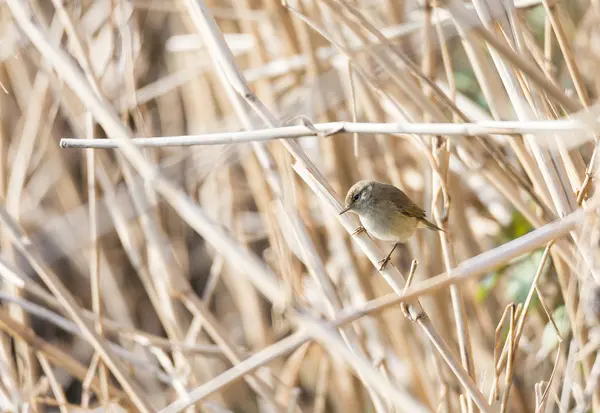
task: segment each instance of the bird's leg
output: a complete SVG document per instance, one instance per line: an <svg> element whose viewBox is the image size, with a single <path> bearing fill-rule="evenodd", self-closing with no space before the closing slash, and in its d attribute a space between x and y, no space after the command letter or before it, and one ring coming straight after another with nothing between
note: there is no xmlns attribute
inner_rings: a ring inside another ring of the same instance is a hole
<svg viewBox="0 0 600 413"><path fill-rule="evenodd" d="M367 231L366 230L363 226L360 226L350 235L354 236L360 234Z"/></svg>
<svg viewBox="0 0 600 413"><path fill-rule="evenodd" d="M398 243L396 243L392 249L386 257L380 261L379 262L380 266L379 271L383 271L383 270L390 260L392 254L398 245Z"/></svg>

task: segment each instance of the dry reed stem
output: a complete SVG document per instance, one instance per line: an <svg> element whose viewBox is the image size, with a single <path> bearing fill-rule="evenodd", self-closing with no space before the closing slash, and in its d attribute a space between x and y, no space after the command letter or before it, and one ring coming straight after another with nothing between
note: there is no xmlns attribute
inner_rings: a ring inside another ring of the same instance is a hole
<svg viewBox="0 0 600 413"><path fill-rule="evenodd" d="M101 356L121 385L131 398L138 409L143 412L151 412L152 408L145 399L145 394L137 384L132 381L121 361L117 359L101 337L96 334L88 323L80 316L82 312L71 294L61 282L59 278L45 265L42 259L27 249L29 242L27 236L20 231L16 223L8 214L4 208L0 208L0 219L6 228L10 230L10 237L15 246L28 260L30 264L37 272L68 313L72 319L76 323L90 343Z"/></svg>
<svg viewBox="0 0 600 413"><path fill-rule="evenodd" d="M303 254L310 273L316 277L319 284L324 290L330 312L340 307L337 297L329 285L322 265L317 258L316 252L309 239L304 232L304 227L298 216L290 211L286 211L293 232L303 249ZM265 146L261 145L254 145L255 150L267 175L269 184L276 195L281 196L283 191L280 178L273 169L273 163ZM246 96L253 93L246 87L244 82L238 79L241 75L234 65L228 65L230 72L228 78L221 76L221 81L226 84L233 79L237 79L237 87L242 89L241 95ZM226 86L230 98L234 103L236 110L246 127L251 128L252 126L247 113L242 109L239 98L233 95L233 89ZM199 18L200 11L195 4L188 3L189 10L196 25L201 25L203 20ZM212 43L216 43L218 47L222 47L221 53L226 55L230 52L220 39L218 29L215 38L211 38ZM350 331L343 334L345 341L352 343L359 343ZM383 411L382 403L376 398L372 398L378 411ZM262 116L272 122L271 115L262 110ZM298 151L294 154L297 158ZM354 345L354 349L360 348ZM252 99L253 103L259 104ZM303 158L310 163L309 159ZM209 21L209 30L211 25Z"/></svg>
<svg viewBox="0 0 600 413"><path fill-rule="evenodd" d="M87 151L86 156L86 165L90 222L90 226L89 230L91 243L91 249L89 266L92 292L92 308L97 318L101 320L101 300L99 262L99 254L97 240L97 214L95 164L95 159L96 155L91 151ZM102 384L100 396L105 400L108 400L108 394L107 387L109 378L104 363L100 361L98 367L98 374ZM94 121L89 111L86 115L86 134L88 138L94 139ZM95 326L96 332L101 338L104 335L101 323L97 322Z"/></svg>
<svg viewBox="0 0 600 413"><path fill-rule="evenodd" d="M188 11L198 30L204 34L210 51L219 59L221 71L219 71L220 79L236 109L237 114L246 124L247 129L252 127L246 112L242 107L239 97L243 98L270 127L280 124L249 88L243 76L233 61L231 53L210 13L204 4L186 1ZM296 143L284 142L284 146L294 157L296 161L295 167L300 160L305 168L309 168L312 176L317 176L320 182L325 182L323 177L314 166ZM378 411L383 411L383 406L381 401L367 384L367 389L371 395L371 399ZM276 194L280 191L278 178L272 178L270 182ZM273 177L270 165L266 163L265 168L271 177ZM236 91L240 97L235 96ZM358 375L362 377L359 370Z"/></svg>
<svg viewBox="0 0 600 413"><path fill-rule="evenodd" d="M109 319L99 320L90 310L84 310L83 315L89 322L94 323L100 322L107 331L116 334L121 338L145 347L154 347L177 350L186 353L224 357L222 350L217 346L212 345L190 344L166 339L161 337L135 330ZM14 272L0 260L0 274L6 282L10 283L41 300L49 307L53 307L60 311L64 311L58 301L41 287L20 274ZM21 299L2 296L2 299L14 302L33 314L68 330L73 331L68 326L71 322L45 308Z"/></svg>
<svg viewBox="0 0 600 413"><path fill-rule="evenodd" d="M429 135L462 136L539 134L543 137L547 137L546 132L555 132L560 140L561 131L585 131L589 130L590 125L576 120L548 120L544 121L482 121L474 123L379 123L357 122L330 122L322 124L312 124L313 129L302 126L284 126L257 130L199 135L148 137L131 139L139 147L155 147L209 145L216 145L284 139L312 136L318 136L323 133L322 137L330 137L337 134L347 133L364 134L406 134ZM62 138L59 145L63 148L118 148L118 142L113 139L94 140L78 138Z"/></svg>
<svg viewBox="0 0 600 413"><path fill-rule="evenodd" d="M82 381L82 387L81 408L88 408L91 396L91 392L90 394L92 380L96 377L96 370L100 360L99 353L95 352L92 358L87 372L84 379Z"/></svg>
<svg viewBox="0 0 600 413"><path fill-rule="evenodd" d="M83 381L86 376L86 367L57 347L39 338L30 330L15 321L4 312L0 316L0 328L5 331L9 331L11 334L19 337L26 342L31 348L44 353L49 360L58 366L69 372L69 373ZM127 400L126 393L110 385L109 389L110 393L113 398ZM89 385L96 391L100 391L100 383L97 378L93 378Z"/></svg>
<svg viewBox="0 0 600 413"><path fill-rule="evenodd" d="M64 393L53 372L50 364L44 354L38 352L37 357L43 370L45 374L48 378L54 395L59 407L60 413L67 413L68 411L66 407L67 401ZM106 384L101 385L104 387ZM105 390L108 392L108 389Z"/></svg>
<svg viewBox="0 0 600 413"><path fill-rule="evenodd" d="M188 2L187 6L190 13L201 31L209 37L209 49L220 59L221 67L224 71L228 80L232 86L264 120L269 126L273 127L278 123L248 87L242 75L233 62L231 54L208 10L201 3L192 3ZM430 323L426 316L420 319L416 316L428 337L433 340L437 349L441 352L443 357L457 376L475 402L482 411L487 411L489 407L473 383L455 361L454 356ZM306 181L307 177L298 170L298 162L302 162L303 169L310 173L311 178L316 178L323 189L317 187L322 191L327 187L324 180L306 156L302 152L299 146L283 141L284 145L296 159L295 169ZM381 272L388 283L399 293L400 291L393 278L389 277L386 270ZM314 186L309 185L314 190ZM422 313L422 309L417 311Z"/></svg>
<svg viewBox="0 0 600 413"><path fill-rule="evenodd" d="M499 372L503 367L507 359L510 359L511 347L518 347L519 342L522 334L525 322L534 293L537 291L537 286L550 252L550 249L554 243L553 240L546 245L537 270L526 298L522 310L519 314L519 317L514 335L511 340L506 342L495 369Z"/></svg>
<svg viewBox="0 0 600 413"><path fill-rule="evenodd" d="M275 358L280 357L292 351L308 340L306 333L300 332L296 333L274 344L255 354L218 376L214 378L208 383L193 390L183 398L177 400L159 411L161 413L176 413L197 402L237 380L257 369Z"/></svg>
<svg viewBox="0 0 600 413"><path fill-rule="evenodd" d="M443 273L414 285L404 293L391 293L373 300L357 308L344 310L342 317L349 322L373 312L382 311L401 302L406 302L450 285L464 282L474 277L481 276L513 259L533 250L570 232L583 220L585 213L598 213L592 209L576 211L563 219L545 226L519 238L463 262L453 269L453 277L448 277L448 273Z"/></svg>

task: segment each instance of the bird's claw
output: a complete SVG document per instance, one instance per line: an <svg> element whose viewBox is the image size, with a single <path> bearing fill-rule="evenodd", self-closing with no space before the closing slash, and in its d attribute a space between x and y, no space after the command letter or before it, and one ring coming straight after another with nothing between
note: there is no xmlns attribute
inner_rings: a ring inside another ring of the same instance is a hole
<svg viewBox="0 0 600 413"><path fill-rule="evenodd" d="M366 230L363 226L361 226L357 228L356 229L351 235L354 236L360 234L367 231Z"/></svg>
<svg viewBox="0 0 600 413"><path fill-rule="evenodd" d="M390 256L388 256L378 262L378 264L380 264L379 270L380 272L383 271L389 262L390 260Z"/></svg>
<svg viewBox="0 0 600 413"><path fill-rule="evenodd" d="M389 262L393 253L398 245L400 243L395 243L393 248L392 249L385 258L380 261L379 262L380 266L379 270L380 272L383 271L386 266Z"/></svg>

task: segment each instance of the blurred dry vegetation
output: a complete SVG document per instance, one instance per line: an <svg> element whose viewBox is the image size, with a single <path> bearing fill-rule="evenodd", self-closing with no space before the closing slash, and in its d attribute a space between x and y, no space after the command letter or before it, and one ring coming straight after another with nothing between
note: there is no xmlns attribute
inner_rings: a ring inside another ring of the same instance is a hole
<svg viewBox="0 0 600 413"><path fill-rule="evenodd" d="M600 412L600 281L594 128L574 135L489 134L466 136L364 133L312 133L313 124L336 121L403 122L554 121L593 108L600 93L600 3L596 0L444 0L131 0L0 0L0 404L2 411L327 412ZM377 263L391 247L352 233L359 220L336 214L348 188L360 178L393 183L407 192L449 235L422 230L394 253L393 265L379 273ZM175 136L269 128L281 125L306 125L307 138L180 147L105 149L63 149L60 138L110 138ZM398 303L379 308L377 297L393 300L410 272L413 290L434 279L407 316ZM577 213L576 225L543 238L552 222ZM500 246L520 240L512 256ZM461 275L455 285L439 274ZM343 326L339 319L363 308Z"/></svg>

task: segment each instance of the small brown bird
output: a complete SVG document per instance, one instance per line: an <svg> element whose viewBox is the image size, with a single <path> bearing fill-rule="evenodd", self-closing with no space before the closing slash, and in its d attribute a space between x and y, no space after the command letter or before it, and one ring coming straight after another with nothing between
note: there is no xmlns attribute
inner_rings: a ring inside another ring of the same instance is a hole
<svg viewBox="0 0 600 413"><path fill-rule="evenodd" d="M412 237L417 228L427 228L438 231L444 231L426 219L425 211L412 201L403 191L392 185L370 180L361 180L353 185L349 190L346 196L344 209L340 213L340 215L350 211L358 214L362 225L354 234L365 231L382 241L395 242L394 246L388 255L381 262L380 271L384 269L389 261L392 254L399 243L404 243Z"/></svg>

